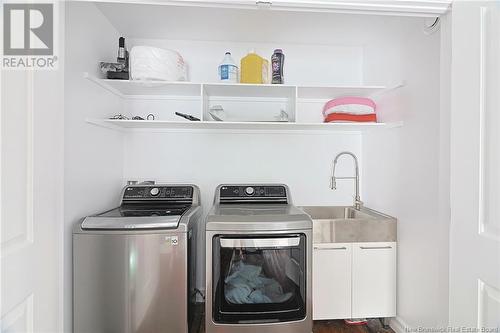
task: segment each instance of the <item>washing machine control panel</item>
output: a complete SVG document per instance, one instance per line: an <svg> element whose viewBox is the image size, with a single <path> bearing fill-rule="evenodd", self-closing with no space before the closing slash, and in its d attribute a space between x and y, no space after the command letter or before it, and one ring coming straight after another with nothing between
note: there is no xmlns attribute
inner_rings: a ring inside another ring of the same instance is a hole
<svg viewBox="0 0 500 333"><path fill-rule="evenodd" d="M255 198L259 199L274 198L286 199L287 195L285 186L277 185L229 185L225 186L221 186L220 191L220 199L236 198L240 200Z"/></svg>
<svg viewBox="0 0 500 333"><path fill-rule="evenodd" d="M133 185L125 188L123 196L123 201L130 200L178 200L191 199L193 195L193 188L190 186L173 186L151 185Z"/></svg>

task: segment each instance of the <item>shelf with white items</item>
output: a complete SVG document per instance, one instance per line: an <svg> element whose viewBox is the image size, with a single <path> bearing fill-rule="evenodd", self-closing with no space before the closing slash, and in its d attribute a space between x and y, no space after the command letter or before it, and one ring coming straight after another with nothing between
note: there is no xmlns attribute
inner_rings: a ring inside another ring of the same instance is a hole
<svg viewBox="0 0 500 333"><path fill-rule="evenodd" d="M394 128L402 126L402 122L386 123L306 123L284 122L229 122L207 121L182 121L144 120L129 120L107 119L87 119L87 123L107 128L125 131L130 130L152 130L156 129L165 130L239 130L264 131L268 130L277 131L328 131L351 132L362 132L370 130Z"/></svg>

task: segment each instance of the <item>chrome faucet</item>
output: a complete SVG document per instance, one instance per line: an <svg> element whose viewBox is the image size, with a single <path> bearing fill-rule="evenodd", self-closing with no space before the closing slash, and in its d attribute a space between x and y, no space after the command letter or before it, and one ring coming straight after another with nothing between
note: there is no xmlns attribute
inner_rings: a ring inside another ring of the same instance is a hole
<svg viewBox="0 0 500 333"><path fill-rule="evenodd" d="M335 158L333 163L331 180L330 187L333 190L337 189L336 182L339 179L355 179L355 190L354 207L356 210L360 210L363 204L360 198L359 189L359 173L358 162L357 158L352 152L345 151L338 154ZM355 176L349 177L336 177L335 174L336 167L338 160L342 155L348 155L352 157L354 161L355 165Z"/></svg>

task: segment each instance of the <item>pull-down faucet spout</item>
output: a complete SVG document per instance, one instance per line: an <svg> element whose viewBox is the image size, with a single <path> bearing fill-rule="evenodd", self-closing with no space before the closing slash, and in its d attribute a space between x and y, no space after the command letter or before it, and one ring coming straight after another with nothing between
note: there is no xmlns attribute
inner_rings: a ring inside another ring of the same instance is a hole
<svg viewBox="0 0 500 333"><path fill-rule="evenodd" d="M335 158L333 162L330 187L333 190L337 189L336 182L339 179L351 179L355 180L355 190L354 207L356 210L360 210L363 204L360 198L359 189L359 170L357 157L353 153L345 151L338 154ZM342 155L347 155L352 157L354 161L355 165L355 176L351 177L336 177L335 174L336 166L339 159Z"/></svg>

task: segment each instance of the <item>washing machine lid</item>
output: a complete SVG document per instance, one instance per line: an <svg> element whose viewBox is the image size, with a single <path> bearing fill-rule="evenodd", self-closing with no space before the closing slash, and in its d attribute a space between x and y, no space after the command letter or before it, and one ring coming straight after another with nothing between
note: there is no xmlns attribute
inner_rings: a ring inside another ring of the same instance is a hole
<svg viewBox="0 0 500 333"><path fill-rule="evenodd" d="M120 217L106 216L100 215L102 216L94 216L86 217L81 224L81 230L130 230L153 229L175 229L178 227L181 217L180 215L158 216L138 216Z"/></svg>
<svg viewBox="0 0 500 333"><path fill-rule="evenodd" d="M174 229L178 228L182 217L193 207L198 207L199 197L199 192L196 186L190 185L139 184L126 186L123 190L120 206L116 208L97 215L86 217L82 222L80 226L81 230L134 230L157 229Z"/></svg>
<svg viewBox="0 0 500 333"><path fill-rule="evenodd" d="M84 230L95 230L99 229L118 230L143 229L176 229L184 212L190 208L190 206L153 206L140 208L135 207L122 206L98 215L85 218L80 226Z"/></svg>

